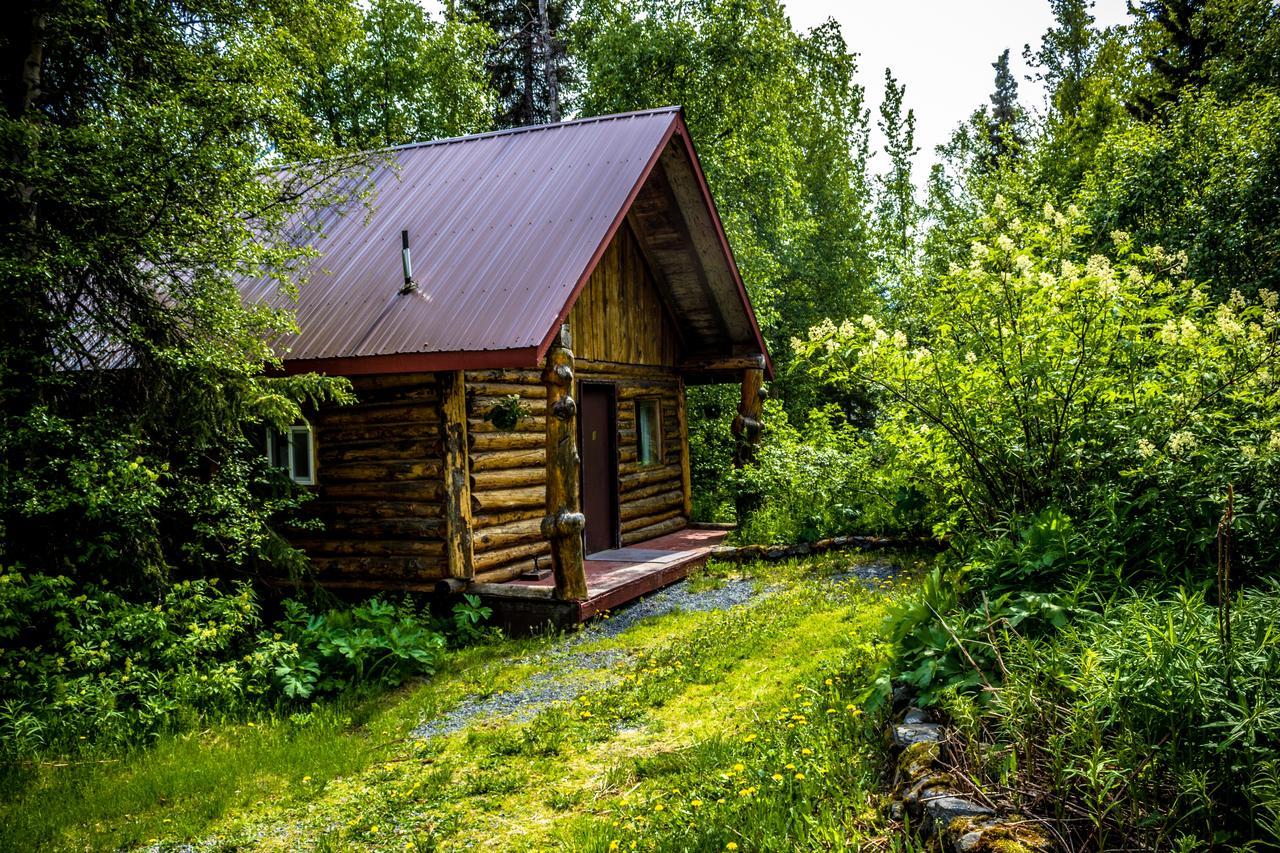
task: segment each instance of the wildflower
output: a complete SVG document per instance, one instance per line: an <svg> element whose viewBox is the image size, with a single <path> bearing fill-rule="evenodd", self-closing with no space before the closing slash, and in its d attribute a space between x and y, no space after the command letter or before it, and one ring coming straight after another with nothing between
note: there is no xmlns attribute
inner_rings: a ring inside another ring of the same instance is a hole
<svg viewBox="0 0 1280 853"><path fill-rule="evenodd" d="M659 803L654 806L653 812L659 812L663 811L665 807L662 803Z"/></svg>
<svg viewBox="0 0 1280 853"><path fill-rule="evenodd" d="M731 841L726 844L726 850L738 850L738 845L734 842Z"/></svg>
<svg viewBox="0 0 1280 853"><path fill-rule="evenodd" d="M892 336L893 345L898 349L905 349L908 343L907 336L900 330L896 330Z"/></svg>
<svg viewBox="0 0 1280 853"><path fill-rule="evenodd" d="M580 716L584 719L592 718L592 712L588 711L582 711Z"/></svg>
<svg viewBox="0 0 1280 853"><path fill-rule="evenodd" d="M1155 454L1156 450L1155 445L1150 441L1144 438L1138 441L1137 447L1139 455L1144 459L1149 459Z"/></svg>
<svg viewBox="0 0 1280 853"><path fill-rule="evenodd" d="M377 826L376 824L371 826L369 830L370 834L375 834L377 833L379 829L378 824Z"/></svg>
<svg viewBox="0 0 1280 853"><path fill-rule="evenodd" d="M966 351L965 359L968 364L972 364L976 363L977 359L976 354L972 351Z"/></svg>
<svg viewBox="0 0 1280 853"><path fill-rule="evenodd" d="M777 782L781 782L784 777L779 773L774 773L771 778Z"/></svg>
<svg viewBox="0 0 1280 853"><path fill-rule="evenodd" d="M700 799L694 799L689 803L694 809L701 807L703 803Z"/></svg>
<svg viewBox="0 0 1280 853"><path fill-rule="evenodd" d="M308 775L302 778L302 782L304 783L308 783L310 782L312 777Z"/></svg>
<svg viewBox="0 0 1280 853"><path fill-rule="evenodd" d="M1273 310L1277 307L1278 302L1280 302L1280 296L1274 291L1263 288L1258 291L1260 300L1265 308Z"/></svg>
<svg viewBox="0 0 1280 853"><path fill-rule="evenodd" d="M1195 449L1197 445L1197 439L1190 431L1182 430L1171 435L1168 441L1168 448L1171 454L1175 456L1180 456Z"/></svg>
<svg viewBox="0 0 1280 853"><path fill-rule="evenodd" d="M1002 234L997 237L996 242L998 248L1003 252L1008 253L1012 253L1015 247L1013 241L1006 235Z"/></svg>
<svg viewBox="0 0 1280 853"><path fill-rule="evenodd" d="M833 685L833 681L831 678L827 678L824 682L826 686L831 686Z"/></svg>
<svg viewBox="0 0 1280 853"><path fill-rule="evenodd" d="M800 751L802 755L807 756L812 755L812 749L808 748L804 748Z"/></svg>
<svg viewBox="0 0 1280 853"><path fill-rule="evenodd" d="M744 743L750 743L756 740L757 734L751 733L742 738Z"/></svg>
<svg viewBox="0 0 1280 853"><path fill-rule="evenodd" d="M790 770L795 770L797 766L793 763L788 763L785 765L785 769Z"/></svg>
<svg viewBox="0 0 1280 853"><path fill-rule="evenodd" d="M794 779L798 781L804 781L805 777L804 773L798 772L794 774Z"/></svg>
<svg viewBox="0 0 1280 853"><path fill-rule="evenodd" d="M612 840L609 845L609 850L614 851L618 850L620 845L618 840Z"/></svg>
<svg viewBox="0 0 1280 853"><path fill-rule="evenodd" d="M733 768L735 772L742 773L745 769L745 765L741 763L736 763Z"/></svg>

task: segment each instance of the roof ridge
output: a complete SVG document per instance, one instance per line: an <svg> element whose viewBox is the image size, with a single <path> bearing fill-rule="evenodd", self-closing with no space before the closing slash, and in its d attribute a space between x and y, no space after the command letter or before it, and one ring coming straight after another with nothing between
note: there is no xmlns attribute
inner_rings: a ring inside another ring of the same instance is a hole
<svg viewBox="0 0 1280 853"><path fill-rule="evenodd" d="M668 113L679 113L682 109L681 105L671 105L663 107L584 117L561 122L522 126L459 136L408 143L372 150L366 153L412 150L418 148L460 143L496 137L514 135L600 122Z"/></svg>

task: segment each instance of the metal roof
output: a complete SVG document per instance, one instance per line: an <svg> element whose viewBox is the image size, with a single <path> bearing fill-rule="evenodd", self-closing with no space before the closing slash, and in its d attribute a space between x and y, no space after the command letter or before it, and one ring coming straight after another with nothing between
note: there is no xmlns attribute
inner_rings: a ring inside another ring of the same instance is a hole
<svg viewBox="0 0 1280 853"><path fill-rule="evenodd" d="M343 210L327 212L320 235L310 242L317 251L295 309L300 332L275 342L293 369L326 369L333 373L533 365L540 358L674 132L687 133L678 106L401 146L382 153L368 179L373 194L367 206L353 201ZM265 279L242 285L245 301L282 305L278 283ZM417 290L402 295L401 231L408 231ZM727 264L734 265L724 242Z"/></svg>

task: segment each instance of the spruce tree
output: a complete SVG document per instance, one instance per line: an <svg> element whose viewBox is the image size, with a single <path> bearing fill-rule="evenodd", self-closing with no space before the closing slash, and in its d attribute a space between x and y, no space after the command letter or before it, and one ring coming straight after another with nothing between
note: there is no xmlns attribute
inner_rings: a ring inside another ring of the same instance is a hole
<svg viewBox="0 0 1280 853"><path fill-rule="evenodd" d="M557 121L566 110L565 91L571 91L575 80L574 69L568 55L565 33L573 15L571 0L542 0L538 2L520 2L516 0L462 0L453 14L469 15L488 25L496 35L496 41L486 50L484 59L490 85L497 97L493 123L499 128L517 127Z"/></svg>
<svg viewBox="0 0 1280 853"><path fill-rule="evenodd" d="M1009 67L1010 50L1006 49L991 66L995 69L995 87L990 99L991 107L988 132L989 152L988 165L1000 164L1018 152L1022 142L1019 127L1021 112L1018 103L1018 90L1017 83Z"/></svg>

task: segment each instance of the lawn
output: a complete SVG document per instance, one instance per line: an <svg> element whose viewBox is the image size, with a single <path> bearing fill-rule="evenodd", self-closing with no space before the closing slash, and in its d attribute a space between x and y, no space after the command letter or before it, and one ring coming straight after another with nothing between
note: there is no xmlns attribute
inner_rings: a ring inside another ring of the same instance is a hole
<svg viewBox="0 0 1280 853"><path fill-rule="evenodd" d="M574 635L501 640L450 654L435 678L377 698L326 704L306 714L215 727L189 736L168 738L132 755L96 763L43 765L10 775L0 816L0 846L9 849L107 849L194 844L212 850L660 849L739 850L886 846L893 831L878 809L883 766L879 716L862 711L886 649L877 639L886 606L905 576L886 581L884 560L844 555L744 570L715 565L634 611L623 610Z"/></svg>

